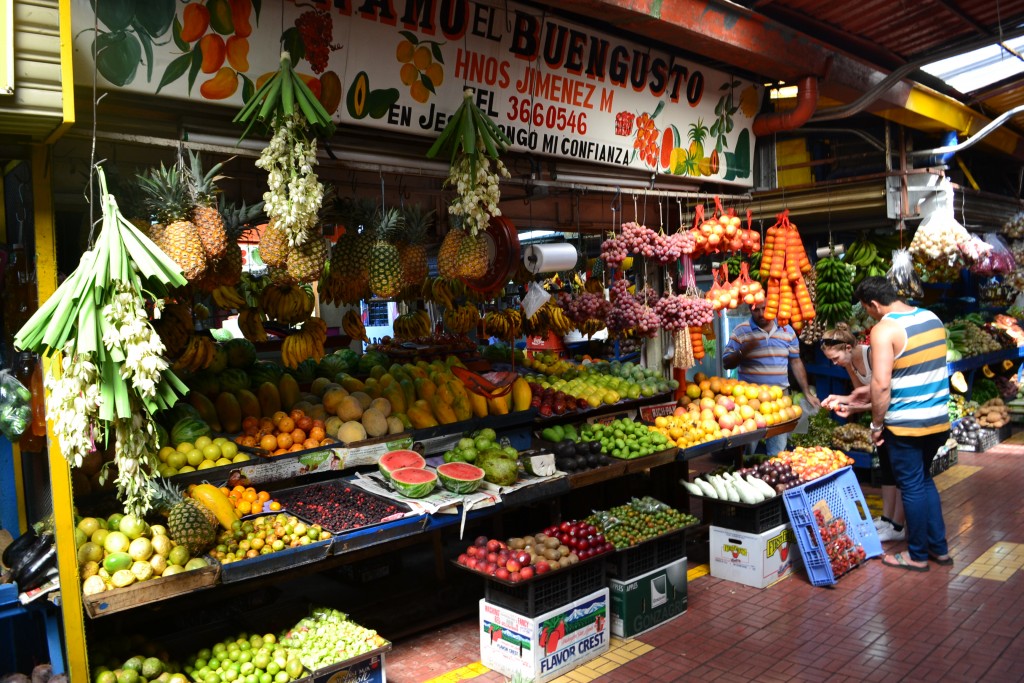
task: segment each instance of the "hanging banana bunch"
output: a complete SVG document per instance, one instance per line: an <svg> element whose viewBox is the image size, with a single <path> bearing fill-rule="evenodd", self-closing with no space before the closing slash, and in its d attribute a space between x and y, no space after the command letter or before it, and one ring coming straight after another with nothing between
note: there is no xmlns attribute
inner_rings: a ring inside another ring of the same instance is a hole
<svg viewBox="0 0 1024 683"><path fill-rule="evenodd" d="M301 322L309 318L313 310L313 299L304 288L298 285L270 285L263 290L260 300L260 307L268 318L289 325Z"/></svg>
<svg viewBox="0 0 1024 683"><path fill-rule="evenodd" d="M484 334L496 337L501 340L510 343L522 335L523 327L523 317L518 309L506 309L502 311L490 311L484 317Z"/></svg>
<svg viewBox="0 0 1024 683"><path fill-rule="evenodd" d="M819 260L815 265L815 305L816 317L829 327L834 326L837 322L850 320L852 316L853 283L851 270L847 265L834 256L834 252L828 256Z"/></svg>
<svg viewBox="0 0 1024 683"><path fill-rule="evenodd" d="M563 337L576 327L560 307L551 300L549 300L537 310L534 315L525 321L523 329L527 335L546 336L549 332L559 337Z"/></svg>
<svg viewBox="0 0 1024 683"><path fill-rule="evenodd" d="M480 320L479 312L475 306L467 302L453 309L446 310L444 316L444 325L445 329L458 334L467 334L478 327Z"/></svg>
<svg viewBox="0 0 1024 683"><path fill-rule="evenodd" d="M399 315L394 322L393 327L395 339L409 340L429 336L431 329L431 321L429 315L421 309L416 311Z"/></svg>
<svg viewBox="0 0 1024 683"><path fill-rule="evenodd" d="M268 340L268 336L263 325L262 315L259 309L255 307L247 307L239 311L238 320L238 326L244 337L250 341L255 342L264 342Z"/></svg>
<svg viewBox="0 0 1024 683"><path fill-rule="evenodd" d="M297 368L299 364L308 359L319 360L324 357L324 344L326 340L327 327L322 318L311 317L303 323L300 331L285 338L282 344L281 352L283 364L292 369Z"/></svg>
<svg viewBox="0 0 1024 683"><path fill-rule="evenodd" d="M351 309L344 314L342 322L342 329L351 339L369 343L369 340L363 323L359 311Z"/></svg>

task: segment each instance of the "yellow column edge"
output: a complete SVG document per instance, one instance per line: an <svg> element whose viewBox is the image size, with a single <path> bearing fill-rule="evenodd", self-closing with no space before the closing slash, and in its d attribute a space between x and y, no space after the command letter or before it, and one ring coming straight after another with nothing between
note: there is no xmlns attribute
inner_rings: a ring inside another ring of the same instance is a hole
<svg viewBox="0 0 1024 683"><path fill-rule="evenodd" d="M47 419L48 457L55 526L59 576L61 587L61 605L65 640L67 672L71 681L89 681L84 618L76 549L73 531L75 527L70 466L60 451L58 442L53 432L52 421ZM32 148L32 171L38 301L42 304L56 291L57 283L56 242L52 192L50 146L35 144ZM44 372L48 372L50 363L60 362L58 353L44 362Z"/></svg>
<svg viewBox="0 0 1024 683"><path fill-rule="evenodd" d="M51 144L61 137L75 122L74 86L73 71L73 40L71 14L71 0L59 0L58 16L59 26L61 83L63 116L62 121L46 139L44 144Z"/></svg>

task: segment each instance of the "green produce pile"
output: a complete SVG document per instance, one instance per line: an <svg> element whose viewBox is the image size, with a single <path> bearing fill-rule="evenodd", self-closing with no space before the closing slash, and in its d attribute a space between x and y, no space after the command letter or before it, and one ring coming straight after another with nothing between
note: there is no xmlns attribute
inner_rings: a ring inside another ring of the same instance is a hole
<svg viewBox="0 0 1024 683"><path fill-rule="evenodd" d="M631 419L622 418L607 424L586 424L579 431L579 440L600 442L605 455L623 459L632 459L642 457L674 447L673 443L666 437Z"/></svg>
<svg viewBox="0 0 1024 683"><path fill-rule="evenodd" d="M999 396L999 392L995 383L992 379L985 377L980 377L975 379L971 395L972 401L980 405L991 399Z"/></svg>
<svg viewBox="0 0 1024 683"><path fill-rule="evenodd" d="M330 608L314 608L309 615L281 633L251 634L241 633L200 649L180 663L176 662L158 645L144 640L138 635L131 637L127 645L128 657L114 651L125 649L113 641L102 642L90 651L90 659L94 664L91 679L94 683L140 683L146 681L164 681L168 683L218 683L230 681L249 683L286 683L303 678L320 669L346 661L387 644L375 631L363 627L349 620L346 614Z"/></svg>
<svg viewBox="0 0 1024 683"><path fill-rule="evenodd" d="M586 523L595 526L616 549L623 549L686 527L695 525L700 522L696 517L679 511L653 498L646 496L640 499L634 498L627 504L614 507L607 511L599 511L586 518Z"/></svg>
<svg viewBox="0 0 1024 683"><path fill-rule="evenodd" d="M808 421L808 431L804 434L791 434L789 440L790 448L801 446L805 447L824 446L831 444L833 440L833 433L838 425L831 419L829 411L819 409Z"/></svg>

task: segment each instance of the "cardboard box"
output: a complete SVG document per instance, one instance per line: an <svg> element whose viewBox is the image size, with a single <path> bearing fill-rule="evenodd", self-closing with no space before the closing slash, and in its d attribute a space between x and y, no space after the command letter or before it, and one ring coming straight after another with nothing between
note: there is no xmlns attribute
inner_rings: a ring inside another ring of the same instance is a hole
<svg viewBox="0 0 1024 683"><path fill-rule="evenodd" d="M490 603L482 599L480 603L480 639L481 661L487 667L509 677L519 674L523 678L540 683L557 677L606 652L610 646L610 596L608 588L604 588L564 606L535 617L527 617Z"/></svg>
<svg viewBox="0 0 1024 683"><path fill-rule="evenodd" d="M764 588L790 575L801 563L799 552L795 536L789 524L784 524L759 534L747 533L714 526L710 526L710 563L712 576L759 588Z"/></svg>
<svg viewBox="0 0 1024 683"><path fill-rule="evenodd" d="M611 608L611 634L618 637L630 637L651 629L684 613L687 607L687 558L681 558L627 581L610 580Z"/></svg>
<svg viewBox="0 0 1024 683"><path fill-rule="evenodd" d="M300 680L295 683L349 683L353 682L366 683L385 683L386 679L384 660L384 655L378 655L347 667L341 668L329 667L322 671Z"/></svg>

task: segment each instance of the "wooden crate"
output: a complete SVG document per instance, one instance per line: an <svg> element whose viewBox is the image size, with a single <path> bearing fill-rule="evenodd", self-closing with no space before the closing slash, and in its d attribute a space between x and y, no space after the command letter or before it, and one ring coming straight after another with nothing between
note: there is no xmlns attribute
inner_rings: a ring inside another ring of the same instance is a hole
<svg viewBox="0 0 1024 683"><path fill-rule="evenodd" d="M146 604L157 602L173 597L209 588L218 583L221 567L218 563L207 567L146 581L88 596L83 596L83 604L90 617L97 618Z"/></svg>

